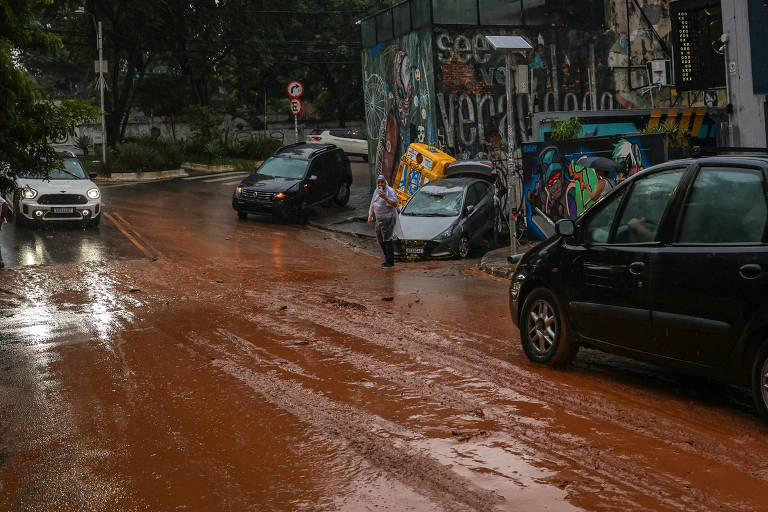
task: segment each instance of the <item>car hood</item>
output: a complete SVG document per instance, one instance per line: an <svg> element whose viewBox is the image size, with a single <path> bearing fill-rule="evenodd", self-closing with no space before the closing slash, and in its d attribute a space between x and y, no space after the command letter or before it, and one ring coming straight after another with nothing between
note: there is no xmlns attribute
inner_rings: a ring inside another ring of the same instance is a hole
<svg viewBox="0 0 768 512"><path fill-rule="evenodd" d="M399 215L399 229L397 234L399 239L406 240L432 240L447 229L456 222L460 218L458 216L448 217L424 217L403 215Z"/></svg>
<svg viewBox="0 0 768 512"><path fill-rule="evenodd" d="M253 174L242 181L242 186L252 189L261 190L268 192L284 192L302 180L293 178L285 178L259 175L257 174Z"/></svg>
<svg viewBox="0 0 768 512"><path fill-rule="evenodd" d="M79 194L86 195L87 191L94 188L99 188L89 179L55 180L48 181L40 179L18 178L17 181L19 188L24 188L29 187L35 189L39 195L50 194Z"/></svg>

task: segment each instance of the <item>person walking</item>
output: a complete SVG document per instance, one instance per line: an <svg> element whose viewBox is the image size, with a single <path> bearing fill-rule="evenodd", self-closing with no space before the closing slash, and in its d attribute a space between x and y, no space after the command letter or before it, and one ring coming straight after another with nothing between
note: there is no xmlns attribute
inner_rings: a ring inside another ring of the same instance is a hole
<svg viewBox="0 0 768 512"><path fill-rule="evenodd" d="M6 217L8 210L8 204L2 196L0 196L0 230L2 229L2 225L6 222ZM4 268L4 264L1 252L0 253L0 268Z"/></svg>
<svg viewBox="0 0 768 512"><path fill-rule="evenodd" d="M596 170L596 175L598 180L593 191L587 191L592 201L597 201L603 198L615 188L615 182L611 179L606 171L602 170Z"/></svg>
<svg viewBox="0 0 768 512"><path fill-rule="evenodd" d="M385 261L381 264L381 268L394 268L394 244L393 237L397 214L397 195L394 189L388 185L387 181L383 175L377 176L377 187L374 193L370 204L368 220L369 224L375 221L375 229L377 240L381 247L385 257Z"/></svg>

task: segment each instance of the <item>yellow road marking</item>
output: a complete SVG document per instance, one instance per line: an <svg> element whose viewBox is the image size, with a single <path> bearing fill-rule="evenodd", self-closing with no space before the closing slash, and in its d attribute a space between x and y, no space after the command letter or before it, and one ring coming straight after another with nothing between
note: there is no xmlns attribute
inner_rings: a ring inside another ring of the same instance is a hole
<svg viewBox="0 0 768 512"><path fill-rule="evenodd" d="M114 212L113 215L119 220L127 227L129 228L133 235L141 241L148 248L156 255L160 255L162 253L157 249L145 239L143 237L134 227L131 223L127 221L124 217L117 212Z"/></svg>
<svg viewBox="0 0 768 512"><path fill-rule="evenodd" d="M144 253L147 257L151 258L155 257L147 249L120 224L118 220L108 213L109 212L102 211L102 214L116 226L140 251Z"/></svg>

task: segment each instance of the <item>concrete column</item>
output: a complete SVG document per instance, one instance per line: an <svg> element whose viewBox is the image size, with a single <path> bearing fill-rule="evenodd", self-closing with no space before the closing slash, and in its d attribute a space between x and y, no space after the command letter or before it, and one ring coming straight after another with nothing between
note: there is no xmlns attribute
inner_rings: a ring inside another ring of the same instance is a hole
<svg viewBox="0 0 768 512"><path fill-rule="evenodd" d="M752 63L750 40L750 29L748 19L748 2L754 0L721 0L723 27L724 32L728 38L725 55L728 98L729 103L733 106L733 113L729 117L730 124L727 145L745 147L767 147L765 95L756 95L753 88Z"/></svg>

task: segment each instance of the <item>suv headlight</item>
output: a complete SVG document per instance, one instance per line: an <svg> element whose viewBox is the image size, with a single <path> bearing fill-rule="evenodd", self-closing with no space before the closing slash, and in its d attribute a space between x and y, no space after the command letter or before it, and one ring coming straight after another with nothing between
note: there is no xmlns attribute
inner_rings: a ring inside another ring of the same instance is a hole
<svg viewBox="0 0 768 512"><path fill-rule="evenodd" d="M100 196L100 192L98 188L92 188L87 191L87 194L88 198L93 199L98 199Z"/></svg>
<svg viewBox="0 0 768 512"><path fill-rule="evenodd" d="M38 194L38 192L34 189L27 187L22 190L22 197L25 199L34 199Z"/></svg>

